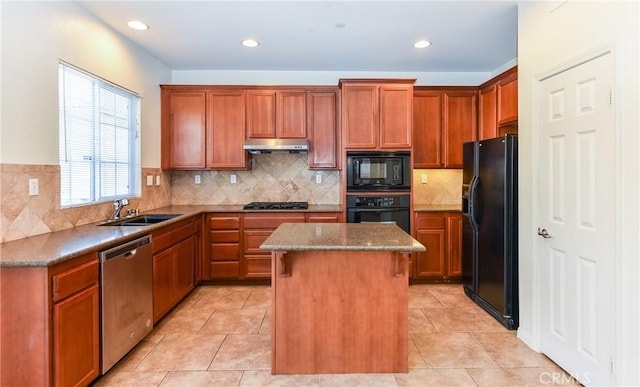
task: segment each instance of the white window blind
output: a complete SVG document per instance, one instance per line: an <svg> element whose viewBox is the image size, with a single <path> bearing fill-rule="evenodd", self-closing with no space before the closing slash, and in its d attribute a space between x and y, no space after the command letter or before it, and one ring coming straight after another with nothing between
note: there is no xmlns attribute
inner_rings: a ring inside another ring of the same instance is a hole
<svg viewBox="0 0 640 387"><path fill-rule="evenodd" d="M61 207L67 207L93 203L140 195L139 124L140 98L133 93L80 70L61 61L59 65L59 157L61 180Z"/></svg>

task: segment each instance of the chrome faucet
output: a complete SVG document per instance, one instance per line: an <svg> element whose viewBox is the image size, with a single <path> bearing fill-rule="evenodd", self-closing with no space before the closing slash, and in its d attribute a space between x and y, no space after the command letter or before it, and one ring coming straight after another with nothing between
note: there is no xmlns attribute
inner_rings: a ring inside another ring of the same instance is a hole
<svg viewBox="0 0 640 387"><path fill-rule="evenodd" d="M114 200L113 204L114 210L114 214L113 219L119 219L121 216L121 212L123 208L129 204L128 199L124 198L125 199L118 200Z"/></svg>

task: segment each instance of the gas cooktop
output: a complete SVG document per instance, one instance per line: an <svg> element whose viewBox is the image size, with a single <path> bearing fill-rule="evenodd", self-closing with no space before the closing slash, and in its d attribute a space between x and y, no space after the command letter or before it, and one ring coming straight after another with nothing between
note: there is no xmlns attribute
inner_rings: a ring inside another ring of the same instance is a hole
<svg viewBox="0 0 640 387"><path fill-rule="evenodd" d="M243 207L244 210L293 210L308 209L308 202L251 202Z"/></svg>

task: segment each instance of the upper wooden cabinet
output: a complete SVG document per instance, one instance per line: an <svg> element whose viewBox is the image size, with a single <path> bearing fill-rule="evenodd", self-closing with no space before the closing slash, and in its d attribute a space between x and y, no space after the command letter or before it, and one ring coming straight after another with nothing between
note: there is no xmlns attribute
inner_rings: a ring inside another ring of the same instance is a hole
<svg viewBox="0 0 640 387"><path fill-rule="evenodd" d="M292 89L278 90L261 90L247 90L247 122L246 129L248 138L306 138L306 92L304 89L296 90Z"/></svg>
<svg viewBox="0 0 640 387"><path fill-rule="evenodd" d="M413 100L414 106L413 124L414 136L413 159L414 168L462 168L462 143L476 140L477 123L477 89L470 87L415 87Z"/></svg>
<svg viewBox="0 0 640 387"><path fill-rule="evenodd" d="M407 149L412 147L412 105L414 79L382 80L347 79L339 81L342 90L341 117L344 146L347 149Z"/></svg>
<svg viewBox="0 0 640 387"><path fill-rule="evenodd" d="M517 132L518 104L517 66L491 79L480 86L479 103L479 127L478 136L480 140L498 137L506 133L512 133Z"/></svg>
<svg viewBox="0 0 640 387"><path fill-rule="evenodd" d="M328 89L326 90L319 89L307 92L307 124L309 144L308 159L308 164L310 169L334 169L339 168L338 148L338 116L337 112L338 94L338 89Z"/></svg>
<svg viewBox="0 0 640 387"><path fill-rule="evenodd" d="M245 94L244 90L179 86L161 86L161 163L163 169L184 169L188 170L209 169L248 169L248 154L243 150L245 127Z"/></svg>

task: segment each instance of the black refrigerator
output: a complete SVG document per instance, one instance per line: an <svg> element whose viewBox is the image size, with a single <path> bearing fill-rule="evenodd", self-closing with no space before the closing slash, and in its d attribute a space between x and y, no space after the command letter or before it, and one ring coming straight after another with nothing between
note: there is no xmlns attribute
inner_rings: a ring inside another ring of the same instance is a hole
<svg viewBox="0 0 640 387"><path fill-rule="evenodd" d="M517 184L517 135L510 134L499 138L463 143L463 175L462 198L463 234L462 262L464 291L471 299L509 329L516 329L518 325L518 275Z"/></svg>

